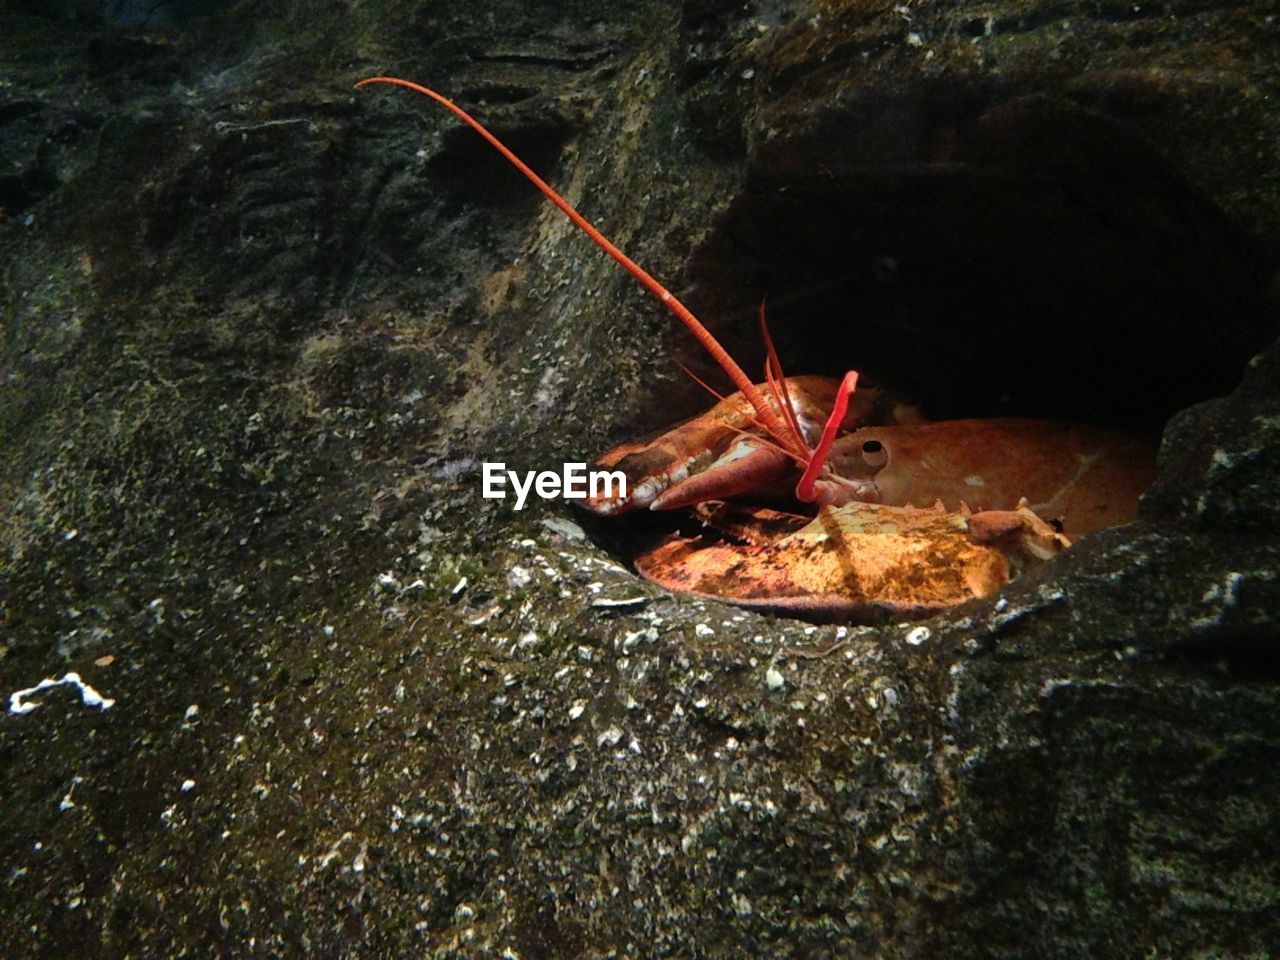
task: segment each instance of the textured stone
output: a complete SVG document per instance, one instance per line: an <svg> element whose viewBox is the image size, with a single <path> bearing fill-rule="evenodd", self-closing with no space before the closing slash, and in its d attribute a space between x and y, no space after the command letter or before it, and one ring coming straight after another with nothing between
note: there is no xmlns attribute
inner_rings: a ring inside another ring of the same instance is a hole
<svg viewBox="0 0 1280 960"><path fill-rule="evenodd" d="M115 705L95 710L66 686L44 691L36 711L0 718L3 956L699 956L1264 956L1280 939L1275 823L1280 780L1277 523L1279 364L1274 335L1280 196L1274 18L1267 4L737 4L321 5L276 1L238 5L167 34L101 31L28 12L0 14L0 305L0 682L7 693L74 670ZM616 563L634 529L566 535L556 506L517 513L479 497L479 460L538 470L665 424L703 402L670 355L702 364L663 314L450 118L402 92L349 90L355 79L385 71L439 85L491 123L611 236L691 302L758 369L755 310L766 293L785 360L796 373L863 366L943 412L1044 412L1165 430L1159 477L1137 525L1095 534L991 600L921 624L851 629L774 620L652 591Z"/></svg>

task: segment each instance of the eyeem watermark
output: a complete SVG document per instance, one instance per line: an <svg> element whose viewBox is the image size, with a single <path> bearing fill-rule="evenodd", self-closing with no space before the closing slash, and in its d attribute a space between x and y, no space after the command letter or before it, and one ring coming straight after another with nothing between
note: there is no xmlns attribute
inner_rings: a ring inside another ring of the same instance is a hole
<svg viewBox="0 0 1280 960"><path fill-rule="evenodd" d="M581 499L602 497L623 499L627 496L625 475L621 471L587 470L586 462L564 463L560 473L553 471L527 471L522 478L516 471L507 470L505 462L483 462L482 467L482 497L489 499L505 499L508 481L516 496L515 511L523 509L531 491L544 499Z"/></svg>

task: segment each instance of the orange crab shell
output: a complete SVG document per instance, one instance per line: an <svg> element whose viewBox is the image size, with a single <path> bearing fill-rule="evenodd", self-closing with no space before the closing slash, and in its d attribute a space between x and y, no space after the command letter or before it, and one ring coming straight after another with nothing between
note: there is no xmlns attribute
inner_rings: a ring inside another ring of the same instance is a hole
<svg viewBox="0 0 1280 960"><path fill-rule="evenodd" d="M847 475L856 476L862 447L870 441L888 462L870 474L879 493L879 502L892 505L926 505L941 500L948 509L1011 510L1024 496L1041 518L1061 520L1063 533L1073 537L1136 519L1139 497L1154 481L1156 448L1150 439L1100 427L1032 419L998 418L943 421L902 426L863 427L841 437L832 458L834 464L846 464Z"/></svg>

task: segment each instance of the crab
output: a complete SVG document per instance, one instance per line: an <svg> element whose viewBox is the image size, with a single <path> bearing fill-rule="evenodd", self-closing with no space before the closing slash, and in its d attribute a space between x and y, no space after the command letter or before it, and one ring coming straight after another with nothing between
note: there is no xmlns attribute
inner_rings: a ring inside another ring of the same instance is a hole
<svg viewBox="0 0 1280 960"><path fill-rule="evenodd" d="M599 465L625 473L628 495L587 500L586 507L598 515L692 507L706 530L697 536L676 535L635 558L639 573L668 589L722 599L744 606L823 620L868 620L930 616L963 602L988 596L1023 571L1057 555L1081 535L1136 519L1138 499L1154 478L1154 445L1144 438L1097 427L1051 421L1005 418L919 422L912 409L870 392L844 419L827 460L827 483L836 490L814 513L772 506L796 480L797 470L752 423L750 403L735 393L710 410L652 439L622 444L599 457ZM797 376L786 383L801 431L811 434L837 389L835 380Z"/></svg>
<svg viewBox="0 0 1280 960"><path fill-rule="evenodd" d="M767 359L763 383L754 383L703 324L669 290L621 251L476 119L438 92L404 79L374 76L355 85L388 84L412 90L437 102L481 135L598 246L666 307L702 345L738 389L707 412L655 437L623 444L598 457L599 466L627 475L627 491L586 500L587 509L609 517L635 510L693 508L710 532L692 537L675 536L635 559L638 572L665 588L818 619L869 619L928 615L992 593L1027 566L1047 560L1071 545L1071 538L1136 518L1139 496L1154 478L1154 444L1139 438L1087 425L1007 418L922 423L911 408L863 385L853 370L840 379L785 376L760 312ZM794 490L794 510L752 501L781 495Z"/></svg>

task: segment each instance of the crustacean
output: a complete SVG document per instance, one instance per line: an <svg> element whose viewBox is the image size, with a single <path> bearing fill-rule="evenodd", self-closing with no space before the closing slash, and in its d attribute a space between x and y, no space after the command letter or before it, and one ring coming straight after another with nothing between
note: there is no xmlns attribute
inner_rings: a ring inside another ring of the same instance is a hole
<svg viewBox="0 0 1280 960"><path fill-rule="evenodd" d="M1136 518L1138 499L1154 477L1154 444L1097 427L1026 419L955 420L926 423L873 388L858 388L858 374L850 371L842 380L784 375L760 314L767 355L764 383L754 383L694 315L662 285L616 247L482 125L450 100L421 85L397 78L373 77L356 84L393 84L434 99L480 134L599 246L670 310L705 348L738 389L707 412L651 440L623 444L599 457L598 464L628 476L627 494L587 500L587 508L601 515L692 506L710 532L694 537L674 537L636 558L637 570L669 589L815 618L865 619L927 615L994 592L1025 566L1048 559L1071 544L1069 538ZM735 498L789 488L808 514L735 502Z"/></svg>

